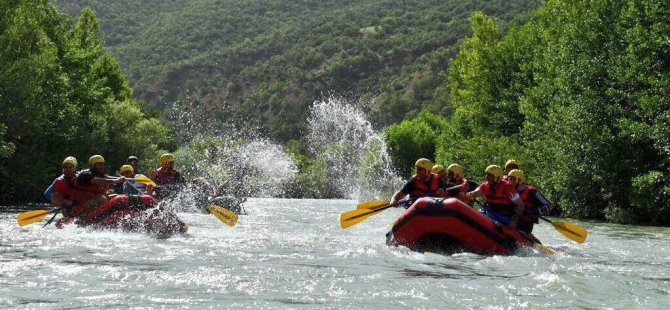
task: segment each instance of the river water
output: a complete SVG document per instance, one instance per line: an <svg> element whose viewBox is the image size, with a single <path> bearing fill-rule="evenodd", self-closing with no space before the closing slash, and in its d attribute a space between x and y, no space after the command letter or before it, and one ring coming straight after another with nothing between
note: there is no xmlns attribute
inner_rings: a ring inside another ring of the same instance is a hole
<svg viewBox="0 0 670 310"><path fill-rule="evenodd" d="M346 230L339 228L338 214L356 207L354 201L327 200L251 199L244 204L249 214L241 216L236 227L228 227L209 214L178 213L191 227L186 235L163 239L155 239L145 235L71 227L61 230L50 227L44 228L38 223L21 228L16 223L17 210L0 212L0 308L252 308L401 309L409 308L440 309L580 308L585 309L668 309L670 305L670 228L620 226L612 224L573 222L589 230L586 243L577 244L563 237L548 224L536 224L535 235L557 252L551 256L527 250L516 256L483 256L465 253L448 256L414 253L403 247L386 247L384 236L393 220L401 213L400 209L388 210Z"/></svg>

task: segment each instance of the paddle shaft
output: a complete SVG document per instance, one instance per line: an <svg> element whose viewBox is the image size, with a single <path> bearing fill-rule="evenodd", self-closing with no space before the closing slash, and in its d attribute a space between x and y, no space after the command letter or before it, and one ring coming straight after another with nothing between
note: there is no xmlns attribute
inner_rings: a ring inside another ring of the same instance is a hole
<svg viewBox="0 0 670 310"><path fill-rule="evenodd" d="M43 228L47 226L52 223L55 218L58 215L59 211L63 208L58 208L50 212L54 212L54 215L42 226Z"/></svg>
<svg viewBox="0 0 670 310"><path fill-rule="evenodd" d="M549 219L541 215L535 215L539 218L545 221L554 224L552 223L554 222Z"/></svg>
<svg viewBox="0 0 670 310"><path fill-rule="evenodd" d="M393 207L405 204L409 202L412 202L419 198L408 198L410 199L406 199L398 201L389 205L374 209L371 209L370 212L363 213L355 216L348 219L346 220L352 220L372 214L376 213L376 212L380 211Z"/></svg>

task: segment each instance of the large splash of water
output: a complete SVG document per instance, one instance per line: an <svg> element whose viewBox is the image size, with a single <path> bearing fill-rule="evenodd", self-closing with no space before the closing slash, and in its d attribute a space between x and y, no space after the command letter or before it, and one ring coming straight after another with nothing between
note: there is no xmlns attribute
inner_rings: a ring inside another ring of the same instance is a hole
<svg viewBox="0 0 670 310"><path fill-rule="evenodd" d="M178 157L179 169L188 181L186 187L173 198L171 203L176 209L191 210L203 207L209 198L220 195L239 197L283 197L286 186L295 176L297 172L296 164L291 156L283 150L282 146L263 137L253 128L239 128L227 122L220 114L225 113L226 108L214 111L200 108L200 103L188 102L176 102L172 107L171 119L173 126L180 134L180 149L174 154Z"/></svg>
<svg viewBox="0 0 670 310"><path fill-rule="evenodd" d="M175 104L172 109L173 125L180 134L180 142L183 146L175 153L178 159L178 168L190 182L173 200L173 207L183 210L192 210L203 207L207 200L218 193L238 197L282 197L295 194L294 186L306 177L312 179L320 179L319 186L309 196L317 198L342 198L363 200L377 198L387 198L400 186L402 181L393 170L385 139L375 131L363 112L354 106L339 99L332 99L315 102L311 108L308 121L309 131L305 141L306 147L314 161L312 166L320 169L303 172L303 179L299 177L295 160L281 146L265 138L252 128L238 128L220 119L215 112L198 110L198 104L190 103Z"/></svg>
<svg viewBox="0 0 670 310"><path fill-rule="evenodd" d="M394 171L384 138L375 131L363 112L354 105L337 98L331 98L327 100L315 102L311 108L308 120L309 130L307 138L309 150L315 157L325 165L328 187L332 194L337 197L364 200L368 199L390 197L393 191L399 187L402 181Z"/></svg>

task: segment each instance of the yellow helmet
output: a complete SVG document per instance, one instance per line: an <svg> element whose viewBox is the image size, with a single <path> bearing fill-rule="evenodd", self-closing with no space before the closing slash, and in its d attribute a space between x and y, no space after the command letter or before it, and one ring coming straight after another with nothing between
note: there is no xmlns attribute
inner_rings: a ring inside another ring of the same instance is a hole
<svg viewBox="0 0 670 310"><path fill-rule="evenodd" d="M513 164L514 165L518 166L517 162L513 159L508 160L505 164L505 168L509 167L508 166Z"/></svg>
<svg viewBox="0 0 670 310"><path fill-rule="evenodd" d="M525 177L523 171L518 169L513 169L508 173L508 177L515 177L517 181L518 184L521 184L525 182Z"/></svg>
<svg viewBox="0 0 670 310"><path fill-rule="evenodd" d="M452 165L448 166L447 171L451 171L457 177L464 177L464 168L457 164L450 164Z"/></svg>
<svg viewBox="0 0 670 310"><path fill-rule="evenodd" d="M100 163L104 163L105 161L105 159L100 155L94 155L90 157L88 161L90 167L93 167L95 164Z"/></svg>
<svg viewBox="0 0 670 310"><path fill-rule="evenodd" d="M425 169L430 172L432 170L433 164L429 159L423 158L421 158L417 160L415 164L416 167L420 167Z"/></svg>
<svg viewBox="0 0 670 310"><path fill-rule="evenodd" d="M161 165L163 165L170 162L174 162L176 160L174 155L169 153L166 153L160 156L160 161Z"/></svg>
<svg viewBox="0 0 670 310"><path fill-rule="evenodd" d="M72 156L69 156L64 159L62 163L63 167L66 164L71 164L76 168L78 165L76 158Z"/></svg>
<svg viewBox="0 0 670 310"><path fill-rule="evenodd" d="M123 165L119 170L119 172L120 174L124 172L129 171L132 173L134 173L134 170L132 166L130 165Z"/></svg>
<svg viewBox="0 0 670 310"><path fill-rule="evenodd" d="M444 172L445 170L444 166L440 165L436 165L432 167L432 171L431 172L435 174L439 174Z"/></svg>
<svg viewBox="0 0 670 310"><path fill-rule="evenodd" d="M489 173L495 176L497 181L498 180L501 179L503 175L503 171L502 168L496 165L489 165L484 172Z"/></svg>

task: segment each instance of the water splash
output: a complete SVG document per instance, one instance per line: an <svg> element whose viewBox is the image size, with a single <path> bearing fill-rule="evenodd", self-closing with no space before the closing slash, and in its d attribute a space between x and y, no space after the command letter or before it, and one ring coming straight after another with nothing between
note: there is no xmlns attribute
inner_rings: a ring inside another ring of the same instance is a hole
<svg viewBox="0 0 670 310"><path fill-rule="evenodd" d="M190 181L187 185L173 200L171 204L185 210L203 207L208 199L217 196L224 195L242 198L247 197L283 197L286 185L293 179L297 172L297 168L291 157L278 145L268 140L259 138L250 140L220 136L202 138L192 142L179 150L176 154L183 166L182 171Z"/></svg>
<svg viewBox="0 0 670 310"><path fill-rule="evenodd" d="M186 186L169 202L174 208L189 211L204 207L208 199L215 196L224 195L241 198L246 197L284 197L286 185L296 176L297 169L292 157L279 145L265 138L254 128L240 128L227 122L219 115L227 111L225 107L218 111L199 110L196 102L178 102L173 104L170 115L173 126L180 134L180 142L183 146L174 153L178 159L178 168L188 181Z"/></svg>
<svg viewBox="0 0 670 310"><path fill-rule="evenodd" d="M197 110L197 104L187 102L175 103L171 113L174 125L181 134L182 147L175 153L178 159L178 170L191 181L173 200L173 207L184 210L192 210L203 207L208 199L217 193L238 197L283 197L295 194L317 198L342 198L363 200L389 197L403 183L393 170L385 139L376 132L362 111L340 99L329 99L315 102L311 108L308 120L309 131L305 140L307 151L312 154L312 169L299 175L295 161L281 146L265 138L252 128L238 128L216 116L218 112L207 113ZM315 184L301 184L297 186L304 191L294 191L298 183L315 180Z"/></svg>
<svg viewBox="0 0 670 310"><path fill-rule="evenodd" d="M310 110L310 115L308 119L309 133L307 137L309 151L324 165L327 185L325 191L326 196L363 200L375 198L388 198L403 182L393 170L386 143L383 137L375 131L363 112L355 106L337 98L331 98L327 100L315 102Z"/></svg>

